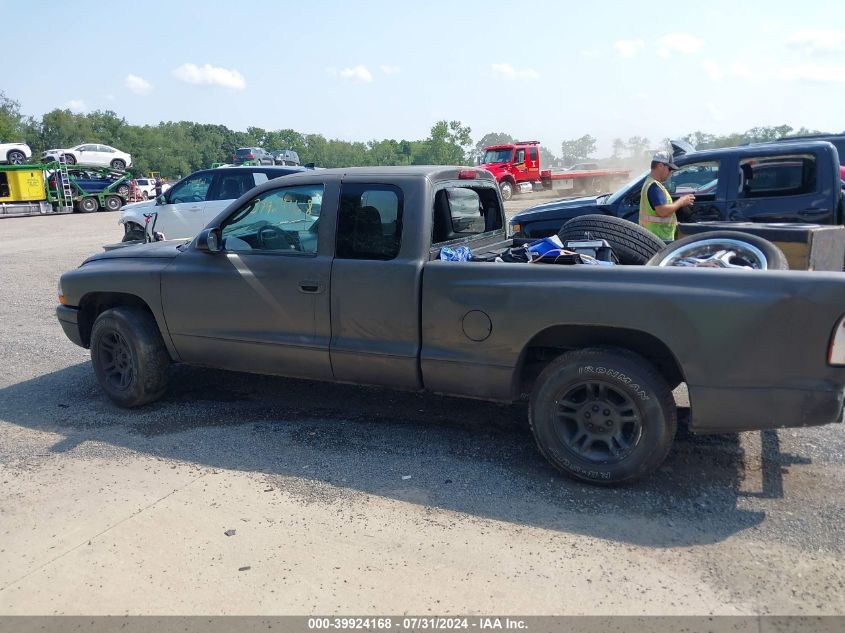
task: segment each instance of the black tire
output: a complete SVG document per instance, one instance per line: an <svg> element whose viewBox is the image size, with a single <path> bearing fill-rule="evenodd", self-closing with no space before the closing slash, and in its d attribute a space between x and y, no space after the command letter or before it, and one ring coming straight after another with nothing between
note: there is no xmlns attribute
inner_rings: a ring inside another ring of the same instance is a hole
<svg viewBox="0 0 845 633"><path fill-rule="evenodd" d="M647 266L678 266L677 260L683 257L706 257L707 253L723 249L733 253L730 257L722 259L723 264L714 266L710 265L701 267L722 267L726 268L737 267L754 269L789 270L789 264L783 251L773 243L758 236L738 231L712 231L689 236L673 242L657 253L647 262Z"/></svg>
<svg viewBox="0 0 845 633"><path fill-rule="evenodd" d="M106 196L105 201L105 208L101 210L117 211L124 205L120 197L115 195L110 196Z"/></svg>
<svg viewBox="0 0 845 633"><path fill-rule="evenodd" d="M124 235L121 241L124 242L145 241L145 235L144 230L140 227L134 224L126 230Z"/></svg>
<svg viewBox="0 0 845 633"><path fill-rule="evenodd" d="M166 392L170 359L155 321L151 315L138 309L118 307L104 311L97 317L92 330L90 347L92 362L99 384L114 403L127 408L137 407L159 399Z"/></svg>
<svg viewBox="0 0 845 633"><path fill-rule="evenodd" d="M573 218L564 224L557 236L563 241L584 239L588 235L593 239L604 239L609 243L618 259L620 264L629 265L643 265L658 252L666 246L664 242L646 229L626 220L604 215L592 214Z"/></svg>
<svg viewBox="0 0 845 633"><path fill-rule="evenodd" d="M7 159L9 164L16 165L21 165L26 161L26 157L23 151L15 150L10 150L7 155Z"/></svg>
<svg viewBox="0 0 845 633"><path fill-rule="evenodd" d="M143 191L142 194L143 201L144 200L148 200L149 198L149 194L147 191Z"/></svg>
<svg viewBox="0 0 845 633"><path fill-rule="evenodd" d="M612 485L631 482L654 471L665 459L671 447L677 427L677 411L671 392L665 380L647 360L627 350L612 348L589 348L565 353L547 366L538 378L530 398L529 422L540 452L555 467L570 477L595 484Z"/></svg>
<svg viewBox="0 0 845 633"><path fill-rule="evenodd" d="M513 186L509 181L504 181L500 183L500 188L502 199L506 201L511 199L514 193Z"/></svg>
<svg viewBox="0 0 845 633"><path fill-rule="evenodd" d="M69 165L73 165L76 164L76 159L73 155L69 154L64 155L65 159L65 163Z"/></svg>
<svg viewBox="0 0 845 633"><path fill-rule="evenodd" d="M85 197L77 202L77 208L80 212L85 213L89 213L97 211L99 207L99 204L96 198L90 197Z"/></svg>
<svg viewBox="0 0 845 633"><path fill-rule="evenodd" d="M128 197L130 189L128 185L121 185L117 187L116 191L120 196L124 197Z"/></svg>
<svg viewBox="0 0 845 633"><path fill-rule="evenodd" d="M111 161L110 165L112 169L121 171L125 170L126 166L125 161L119 159L115 159Z"/></svg>

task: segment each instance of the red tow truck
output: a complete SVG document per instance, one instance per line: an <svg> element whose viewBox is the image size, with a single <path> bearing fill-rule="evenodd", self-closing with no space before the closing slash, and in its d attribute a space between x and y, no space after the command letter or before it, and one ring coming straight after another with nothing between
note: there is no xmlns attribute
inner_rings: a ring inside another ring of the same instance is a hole
<svg viewBox="0 0 845 633"><path fill-rule="evenodd" d="M491 172L497 180L504 200L510 199L514 193L544 189L567 190L573 194L603 193L613 191L629 179L631 173L627 170L592 169L588 170L561 170L541 169L539 147L540 141L518 141L512 144L491 145L485 148L479 166Z"/></svg>

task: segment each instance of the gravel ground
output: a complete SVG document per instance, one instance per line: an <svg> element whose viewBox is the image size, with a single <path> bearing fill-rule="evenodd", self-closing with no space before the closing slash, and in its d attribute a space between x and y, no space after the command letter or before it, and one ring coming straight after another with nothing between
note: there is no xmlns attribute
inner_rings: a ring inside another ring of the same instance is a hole
<svg viewBox="0 0 845 633"><path fill-rule="evenodd" d="M60 274L120 235L114 214L0 219L0 360L0 613L344 613L699 614L845 614L844 442L842 426L703 437L680 431L673 451L658 474L635 486L609 490L587 486L559 476L537 453L528 429L524 404L505 406L457 399L175 366L168 396L136 412L112 407L97 387L86 352L66 340L54 316L56 282ZM509 213L543 199L529 193L508 203Z"/></svg>

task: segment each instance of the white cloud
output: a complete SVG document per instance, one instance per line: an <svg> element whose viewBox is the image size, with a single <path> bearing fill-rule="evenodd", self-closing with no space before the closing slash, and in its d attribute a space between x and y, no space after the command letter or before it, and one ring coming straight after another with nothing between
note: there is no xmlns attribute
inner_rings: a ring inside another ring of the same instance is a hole
<svg viewBox="0 0 845 633"><path fill-rule="evenodd" d="M508 79L529 79L531 80L539 78L539 73L535 70L530 68L522 69L515 69L511 64L505 63L491 64L492 71L496 74L502 75Z"/></svg>
<svg viewBox="0 0 845 633"><path fill-rule="evenodd" d="M722 71L719 66L715 61L711 60L706 60L702 63L702 67L707 75L714 81L718 81L722 79L723 75Z"/></svg>
<svg viewBox="0 0 845 633"><path fill-rule="evenodd" d="M703 40L687 33L670 33L658 39L659 53L662 57L669 57L674 53L691 54L697 52L703 45Z"/></svg>
<svg viewBox="0 0 845 633"><path fill-rule="evenodd" d="M364 65L359 65L349 68L345 68L340 71L339 75L344 78L365 82L373 82L373 77L370 71Z"/></svg>
<svg viewBox="0 0 845 633"><path fill-rule="evenodd" d="M751 78L754 74L750 68L746 65L741 63L736 62L731 64L730 68L730 72L735 76L745 78Z"/></svg>
<svg viewBox="0 0 845 633"><path fill-rule="evenodd" d="M71 99L64 104L64 107L72 111L77 113L86 112L88 108L84 101L80 99Z"/></svg>
<svg viewBox="0 0 845 633"><path fill-rule="evenodd" d="M645 46L643 40L639 39L633 40L619 40L614 43L614 47L620 56L628 58L633 57L639 53Z"/></svg>
<svg viewBox="0 0 845 633"><path fill-rule="evenodd" d="M841 30L834 30L818 29L816 30L806 30L798 31L789 36L786 41L787 45L797 49L809 55L838 52L845 51L845 31Z"/></svg>
<svg viewBox="0 0 845 633"><path fill-rule="evenodd" d="M779 79L786 81L804 81L820 83L845 83L845 66L827 66L811 63L782 68L775 71L775 76Z"/></svg>
<svg viewBox="0 0 845 633"><path fill-rule="evenodd" d="M109 101L114 101L116 98L114 94L108 93L103 95L104 98Z"/></svg>
<svg viewBox="0 0 845 633"><path fill-rule="evenodd" d="M216 67L206 64L200 67L192 63L186 63L172 71L173 76L187 83L198 85L215 85L236 90L243 90L245 87L245 80L241 73L234 69L228 69L220 67Z"/></svg>
<svg viewBox="0 0 845 633"><path fill-rule="evenodd" d="M148 95L153 89L153 85L142 77L132 74L128 74L125 79L124 83L127 88L134 93L140 95Z"/></svg>
<svg viewBox="0 0 845 633"><path fill-rule="evenodd" d="M397 74L400 72L400 68L396 66L382 65L381 64L380 68L383 73L389 75Z"/></svg>
<svg viewBox="0 0 845 633"><path fill-rule="evenodd" d="M630 98L631 101L644 101L648 99L648 95L646 93L642 92L638 92L631 95Z"/></svg>

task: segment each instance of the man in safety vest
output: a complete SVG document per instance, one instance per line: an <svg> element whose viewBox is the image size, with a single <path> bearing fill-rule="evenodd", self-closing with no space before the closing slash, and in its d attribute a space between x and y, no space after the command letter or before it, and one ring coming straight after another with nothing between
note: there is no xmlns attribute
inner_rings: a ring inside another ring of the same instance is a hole
<svg viewBox="0 0 845 633"><path fill-rule="evenodd" d="M690 194L685 195L673 202L670 194L661 182L668 179L671 172L679 168L673 163L671 155L665 151L658 151L653 157L651 164L651 170L643 185L641 190L639 212L639 224L653 233L662 240L667 241L674 240L677 224L676 212L680 209L692 205L695 200L694 195Z"/></svg>

